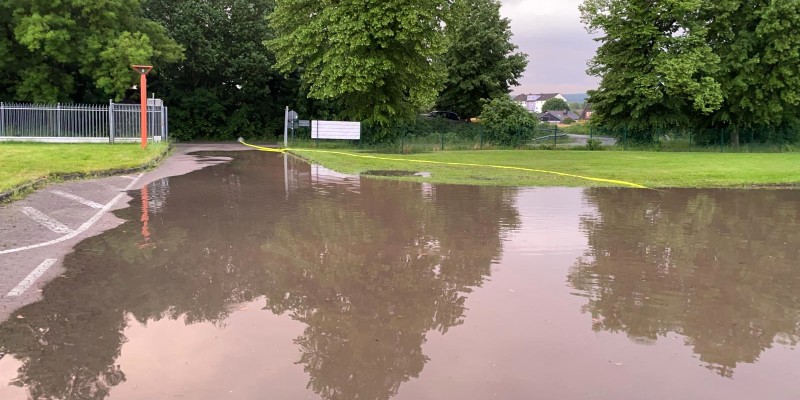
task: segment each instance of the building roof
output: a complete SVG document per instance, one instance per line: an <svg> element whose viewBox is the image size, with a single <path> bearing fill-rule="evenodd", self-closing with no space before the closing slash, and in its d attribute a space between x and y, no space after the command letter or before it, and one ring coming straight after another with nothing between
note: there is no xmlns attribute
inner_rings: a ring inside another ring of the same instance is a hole
<svg viewBox="0 0 800 400"><path fill-rule="evenodd" d="M541 93L537 94L522 94L515 96L513 100L518 102L537 101L545 101L556 97L560 95L560 93Z"/></svg>
<svg viewBox="0 0 800 400"><path fill-rule="evenodd" d="M540 114L540 118L544 118L548 116L551 116L559 121L562 121L567 118L570 118L577 121L580 118L576 114L571 111L558 111L552 110L554 111L547 111Z"/></svg>
<svg viewBox="0 0 800 400"><path fill-rule="evenodd" d="M593 108L591 103L587 102L585 105L583 110L582 110L580 118L583 119L588 119L590 114L593 112Z"/></svg>

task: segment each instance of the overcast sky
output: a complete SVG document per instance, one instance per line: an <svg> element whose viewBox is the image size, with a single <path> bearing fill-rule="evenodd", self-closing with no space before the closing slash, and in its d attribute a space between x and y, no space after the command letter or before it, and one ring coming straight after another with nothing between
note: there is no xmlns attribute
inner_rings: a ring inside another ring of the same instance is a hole
<svg viewBox="0 0 800 400"><path fill-rule="evenodd" d="M526 71L520 81L520 85L511 91L516 94L525 93L542 93L555 92L571 94L584 92L597 87L599 80L594 77L587 76L585 72L587 62L594 54L597 46L580 21L579 5L582 0L502 0L501 14L511 20L511 29L514 35L512 39L519 47L521 51L527 53L529 63Z"/></svg>

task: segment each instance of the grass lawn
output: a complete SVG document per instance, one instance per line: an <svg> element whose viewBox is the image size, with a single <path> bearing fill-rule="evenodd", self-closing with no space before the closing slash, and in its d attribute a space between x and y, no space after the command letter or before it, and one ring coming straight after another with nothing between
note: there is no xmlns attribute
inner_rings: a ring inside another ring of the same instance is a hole
<svg viewBox="0 0 800 400"><path fill-rule="evenodd" d="M53 144L31 143L0 143L0 194L18 186L45 178L51 178L71 174L91 174L114 170L136 168L148 164L166 152L169 146L165 143L150 144L144 152L138 144Z"/></svg>
<svg viewBox="0 0 800 400"><path fill-rule="evenodd" d="M580 151L574 150L552 151L515 150L449 151L408 155L363 153L352 151L342 151L351 154L401 159L402 161L350 157L346 155L317 152L312 149L293 149L292 153L339 172L355 174L372 170L426 171L431 173L431 178L413 177L391 178L413 181L440 183L520 186L627 186L623 184L602 182L541 172L502 169L480 166L459 166L410 162L405 160L413 160L507 166L552 171L589 177L629 182L651 188L682 187L741 187L787 185L800 186L800 153L693 153L614 151Z"/></svg>

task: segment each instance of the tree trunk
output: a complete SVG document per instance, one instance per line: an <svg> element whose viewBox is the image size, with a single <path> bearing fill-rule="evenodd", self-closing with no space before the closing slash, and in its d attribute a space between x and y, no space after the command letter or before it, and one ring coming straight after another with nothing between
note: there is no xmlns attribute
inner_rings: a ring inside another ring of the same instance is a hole
<svg viewBox="0 0 800 400"><path fill-rule="evenodd" d="M739 147L740 143L740 129L738 126L731 130L730 137L730 145L734 147Z"/></svg>

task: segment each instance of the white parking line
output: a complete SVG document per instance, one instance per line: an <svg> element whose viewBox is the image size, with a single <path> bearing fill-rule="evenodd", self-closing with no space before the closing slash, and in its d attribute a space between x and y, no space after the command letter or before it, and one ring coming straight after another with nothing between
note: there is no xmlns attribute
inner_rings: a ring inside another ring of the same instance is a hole
<svg viewBox="0 0 800 400"><path fill-rule="evenodd" d="M52 231L56 233L71 233L73 230L56 220L31 207L22 207L21 212L40 224Z"/></svg>
<svg viewBox="0 0 800 400"><path fill-rule="evenodd" d="M0 255L5 254L18 252L48 246L53 244L60 243L73 238L89 229L112 207L127 193L123 192L116 196L85 223L70 233L61 237L48 241L36 244L10 249L0 251ZM124 190L126 191L133 187L143 174L139 174Z"/></svg>
<svg viewBox="0 0 800 400"><path fill-rule="evenodd" d="M55 259L46 259L35 269L7 294L7 297L14 297L19 296L32 286L34 282L43 275L57 260Z"/></svg>
<svg viewBox="0 0 800 400"><path fill-rule="evenodd" d="M102 209L103 205L98 203L81 197L76 195L64 192L57 190L51 190L51 193L55 194L60 196L80 203L93 208L98 209Z"/></svg>

